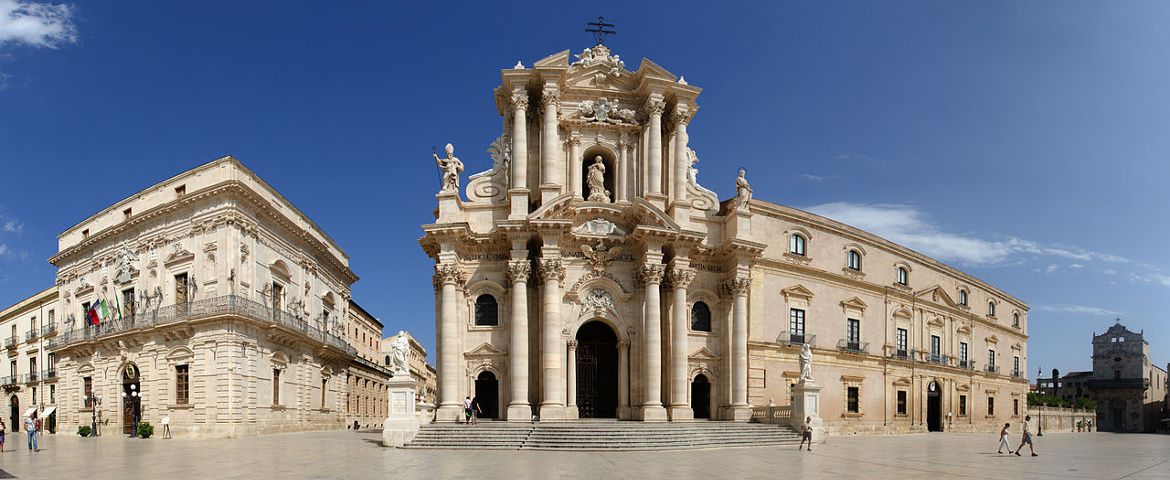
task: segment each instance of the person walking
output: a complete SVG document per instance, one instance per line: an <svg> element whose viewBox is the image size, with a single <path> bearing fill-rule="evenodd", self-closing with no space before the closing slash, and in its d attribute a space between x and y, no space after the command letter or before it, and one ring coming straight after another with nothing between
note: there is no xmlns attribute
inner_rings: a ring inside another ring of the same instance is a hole
<svg viewBox="0 0 1170 480"><path fill-rule="evenodd" d="M4 421L0 419L0 453L4 452L4 447L6 431L6 425Z"/></svg>
<svg viewBox="0 0 1170 480"><path fill-rule="evenodd" d="M1005 423L1000 433L999 446L998 453L1002 454L1005 446L1008 450L1008 454L1012 452L1008 438L1008 430L1010 426L1010 423Z"/></svg>
<svg viewBox="0 0 1170 480"><path fill-rule="evenodd" d="M160 422L163 427L163 433L162 438L167 439L171 438L170 430L169 427L170 419L169 415L165 415L161 418Z"/></svg>
<svg viewBox="0 0 1170 480"><path fill-rule="evenodd" d="M25 426L28 437L28 447L30 451L39 452L39 448L37 444L37 434L38 424L35 413L29 414L29 416L25 421Z"/></svg>
<svg viewBox="0 0 1170 480"><path fill-rule="evenodd" d="M472 424L478 424L478 416L483 412L480 406L480 402L477 396L473 397L471 401L471 415L470 419Z"/></svg>
<svg viewBox="0 0 1170 480"><path fill-rule="evenodd" d="M472 416L472 401L470 396L467 396L464 401L463 405L465 417L465 424L469 424Z"/></svg>
<svg viewBox="0 0 1170 480"><path fill-rule="evenodd" d="M808 442L807 451L811 451L812 437L811 416L809 416L801 426L801 441L798 447L798 452L803 447L806 441Z"/></svg>
<svg viewBox="0 0 1170 480"><path fill-rule="evenodd" d="M1027 415L1023 423L1023 430L1022 439L1020 444L1014 453L1018 456L1020 456L1020 451L1026 443L1029 447L1031 452L1031 456L1036 457L1037 455L1034 450L1033 440L1030 431L1030 415Z"/></svg>

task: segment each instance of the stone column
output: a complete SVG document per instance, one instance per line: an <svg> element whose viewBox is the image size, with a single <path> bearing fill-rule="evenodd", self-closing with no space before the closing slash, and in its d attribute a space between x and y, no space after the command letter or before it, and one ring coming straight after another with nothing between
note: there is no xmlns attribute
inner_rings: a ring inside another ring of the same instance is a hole
<svg viewBox="0 0 1170 480"><path fill-rule="evenodd" d="M618 383L618 415L620 419L625 419L629 417L629 378L628 374L629 366L629 351L630 343L627 341L618 343L619 360Z"/></svg>
<svg viewBox="0 0 1170 480"><path fill-rule="evenodd" d="M687 380L688 360L687 352L688 348L687 288L695 276L694 270L686 266L688 261L676 257L672 263L671 274L671 281L673 288L673 300L670 349L670 383L671 387L670 408L670 420L675 421L693 420L694 414L688 399L688 388L689 384Z"/></svg>
<svg viewBox="0 0 1170 480"><path fill-rule="evenodd" d="M619 154L618 164L615 168L616 182L615 202L626 201L629 175L628 160L628 149L630 145L628 139L628 134L623 132L618 142Z"/></svg>
<svg viewBox="0 0 1170 480"><path fill-rule="evenodd" d="M577 384L576 371L576 353L578 342L574 339L567 342L567 400L566 407L567 405L566 417L571 418L577 418L578 416L576 397L576 388Z"/></svg>
<svg viewBox="0 0 1170 480"><path fill-rule="evenodd" d="M508 263L508 276L511 282L511 317L509 325L510 344L509 349L510 401L508 405L506 420L511 421L530 421L532 413L528 398L529 375L528 370L528 316L527 283L530 273L531 265L527 258L515 258Z"/></svg>
<svg viewBox="0 0 1170 480"><path fill-rule="evenodd" d="M540 412L541 420L563 419L565 407L564 394L565 381L563 377L563 363L561 352L563 345L561 338L561 319L560 315L561 299L560 282L564 279L565 271L560 258L541 258L539 266L539 270L543 283L542 345L542 379L543 393Z"/></svg>
<svg viewBox="0 0 1170 480"><path fill-rule="evenodd" d="M512 109L511 160L510 165L511 171L509 195L511 206L509 219L520 219L526 217L528 213L527 166L527 123L528 95L526 89L518 88L513 91L511 98Z"/></svg>
<svg viewBox="0 0 1170 480"><path fill-rule="evenodd" d="M579 150L580 141L579 137L574 136L569 139L570 149L570 158L568 162L570 170L570 186L569 190L573 193L576 198L583 198L582 185L582 161Z"/></svg>
<svg viewBox="0 0 1170 480"><path fill-rule="evenodd" d="M650 117L649 131L650 135L647 167L648 183L647 194L662 195L662 144L661 119L666 103L658 99L653 99L647 102L646 110Z"/></svg>
<svg viewBox="0 0 1170 480"><path fill-rule="evenodd" d="M457 264L450 263L436 265L435 283L440 284L440 313L438 337L440 346L438 371L440 404L435 421L456 421L462 413L462 404L459 395L459 382L462 376L459 366L460 346L458 329L457 306L459 299L459 289L463 282L464 275L461 267Z"/></svg>
<svg viewBox="0 0 1170 480"><path fill-rule="evenodd" d="M563 183L563 170L559 169L558 157L561 151L558 130L558 112L560 93L557 88L545 88L542 92L542 103L543 107L541 141L541 189L542 201L547 201L559 194Z"/></svg>
<svg viewBox="0 0 1170 480"><path fill-rule="evenodd" d="M660 287L664 274L664 266L660 264L645 264L641 271L642 280L645 285L644 331L643 336L644 346L643 351L645 355L644 365L643 382L645 389L642 407L642 421L666 421L666 411L661 402L661 362L662 358L661 327Z"/></svg>
<svg viewBox="0 0 1170 480"><path fill-rule="evenodd" d="M738 421L746 421L751 419L751 409L748 403L748 355L747 351L748 333L748 309L747 301L751 283L751 279L745 276L738 276L726 282L726 289L734 295L733 312L732 345L732 378L731 407L732 419Z"/></svg>
<svg viewBox="0 0 1170 480"><path fill-rule="evenodd" d="M687 183L687 175L690 164L688 152L688 141L687 126L692 115L691 110L685 105L677 105L674 113L675 127L675 132L673 186L675 202L684 202L688 199L686 189Z"/></svg>

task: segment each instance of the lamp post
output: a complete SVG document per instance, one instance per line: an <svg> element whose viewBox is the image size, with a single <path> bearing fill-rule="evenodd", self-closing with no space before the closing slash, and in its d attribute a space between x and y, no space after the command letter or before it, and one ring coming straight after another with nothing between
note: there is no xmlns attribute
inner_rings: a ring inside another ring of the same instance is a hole
<svg viewBox="0 0 1170 480"><path fill-rule="evenodd" d="M83 396L83 401L90 402L91 407L91 429L90 436L98 436L96 416L97 411L100 404L100 397L96 395L91 396Z"/></svg>
<svg viewBox="0 0 1170 480"><path fill-rule="evenodd" d="M1043 436L1043 425L1042 418L1043 400L1040 400L1038 407L1038 417L1037 436ZM1042 377L1042 368L1038 368L1037 386L1041 396L1043 395L1043 391L1040 387L1040 381Z"/></svg>

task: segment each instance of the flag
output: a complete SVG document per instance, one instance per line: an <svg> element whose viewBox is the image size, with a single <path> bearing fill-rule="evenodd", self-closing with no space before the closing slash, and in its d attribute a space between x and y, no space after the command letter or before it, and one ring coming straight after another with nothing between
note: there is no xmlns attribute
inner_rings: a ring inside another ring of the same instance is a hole
<svg viewBox="0 0 1170 480"><path fill-rule="evenodd" d="M116 307L115 307L117 314L117 320L122 322L123 318L122 308L120 304L120 300L117 295L115 295Z"/></svg>
<svg viewBox="0 0 1170 480"><path fill-rule="evenodd" d="M91 308L90 317L93 326L98 326L105 318L103 315L103 307L102 302L99 298L94 304Z"/></svg>
<svg viewBox="0 0 1170 480"><path fill-rule="evenodd" d="M97 304L95 303L85 312L86 320L90 325L99 325L99 319L97 315Z"/></svg>

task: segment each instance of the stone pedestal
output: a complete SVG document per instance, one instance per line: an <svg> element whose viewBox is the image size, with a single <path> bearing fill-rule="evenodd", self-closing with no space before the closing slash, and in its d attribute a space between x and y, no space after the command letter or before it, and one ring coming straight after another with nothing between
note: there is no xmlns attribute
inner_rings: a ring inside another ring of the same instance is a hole
<svg viewBox="0 0 1170 480"><path fill-rule="evenodd" d="M665 407L658 405L653 405L649 406L642 406L641 411L640 420L647 422L666 422L668 419L668 413Z"/></svg>
<svg viewBox="0 0 1170 480"><path fill-rule="evenodd" d="M388 381L388 416L384 422L382 446L391 447L399 447L413 440L419 429L420 424L415 411L415 403L416 385L407 372L400 372Z"/></svg>
<svg viewBox="0 0 1170 480"><path fill-rule="evenodd" d="M819 415L819 392L823 388L811 380L803 380L793 388L794 396L794 402L792 410L791 425L799 430L807 417L811 417L810 425L812 429L812 443L824 443L824 429L823 422Z"/></svg>

